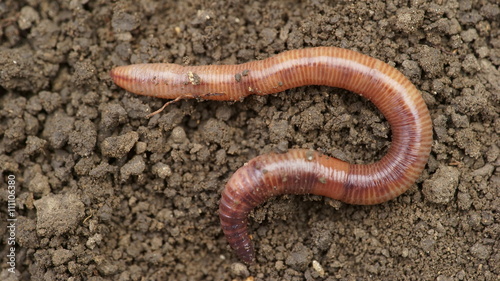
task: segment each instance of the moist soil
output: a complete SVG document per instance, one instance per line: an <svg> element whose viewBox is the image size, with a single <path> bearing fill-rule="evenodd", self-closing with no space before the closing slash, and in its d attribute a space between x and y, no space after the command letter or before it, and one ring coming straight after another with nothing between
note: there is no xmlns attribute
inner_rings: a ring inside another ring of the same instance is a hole
<svg viewBox="0 0 500 281"><path fill-rule="evenodd" d="M500 28L500 9L496 0L406 1L252 1L251 5L234 1L86 1L30 1L8 0L0 2L0 170L2 174L0 220L1 280L499 280L500 270ZM282 196L266 202L251 213L249 228L257 253L256 263L248 266L239 262L224 238L218 219L218 202L225 183L235 170L257 155L294 148L311 148L352 163L371 163L382 158L390 144L392 131L382 115L370 102L346 90L317 86L300 87L269 96L251 96L238 103L194 100L178 101L150 119L144 116L161 107L165 100L133 95L114 85L108 72L115 66L134 63L167 62L189 65L241 63L270 56L287 50L315 46L335 46L359 51L395 66L419 88L431 112L434 128L434 141L428 164L415 184L400 197L376 206L354 206L318 196ZM15 176L15 232L8 228L8 177ZM15 269L7 263L11 245L6 245L13 234L15 241Z"/></svg>

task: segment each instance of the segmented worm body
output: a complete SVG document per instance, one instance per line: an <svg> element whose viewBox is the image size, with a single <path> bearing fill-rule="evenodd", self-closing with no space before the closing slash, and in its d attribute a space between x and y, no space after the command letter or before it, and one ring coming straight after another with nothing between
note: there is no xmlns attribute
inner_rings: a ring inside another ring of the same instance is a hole
<svg viewBox="0 0 500 281"><path fill-rule="evenodd" d="M221 225L229 243L241 260L250 264L254 259L254 250L247 230L248 212L271 197L283 194L314 194L328 197L352 204L377 204L394 198L407 190L418 177L427 162L432 142L432 131L430 115L420 93L410 81L394 68L381 61L353 51L331 47L319 47L284 52L271 58L237 65L184 66L172 64L147 64L118 67L112 70L111 75L116 84L129 91L139 94L170 99L197 98L220 100L239 100L250 94L265 95L304 85L324 85L346 89L359 94L372 101L388 120L392 130L392 143L386 155L379 162L363 165L355 165L306 149L294 149L282 154L272 154L258 156L236 171L225 186L219 208Z"/></svg>

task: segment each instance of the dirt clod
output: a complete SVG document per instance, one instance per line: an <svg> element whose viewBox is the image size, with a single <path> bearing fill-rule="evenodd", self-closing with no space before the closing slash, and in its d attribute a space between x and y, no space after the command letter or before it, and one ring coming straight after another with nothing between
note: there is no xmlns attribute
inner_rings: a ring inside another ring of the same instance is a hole
<svg viewBox="0 0 500 281"><path fill-rule="evenodd" d="M125 155L131 150L138 140L139 136L137 132L132 131L120 136L113 137L109 137L104 140L101 145L101 153L106 156L110 157L119 158Z"/></svg>
<svg viewBox="0 0 500 281"><path fill-rule="evenodd" d="M51 194L45 196L40 199L35 201L34 204L37 210L37 232L39 236L49 237L55 235L60 235L73 230L81 221L85 214L84 211L84 205L78 197L74 193L68 194L59 194L55 195Z"/></svg>
<svg viewBox="0 0 500 281"><path fill-rule="evenodd" d="M448 166L440 166L431 179L425 181L423 185L423 192L427 200L431 201L429 202L444 204L449 203L453 198L458 185L459 177L460 173L456 168Z"/></svg>

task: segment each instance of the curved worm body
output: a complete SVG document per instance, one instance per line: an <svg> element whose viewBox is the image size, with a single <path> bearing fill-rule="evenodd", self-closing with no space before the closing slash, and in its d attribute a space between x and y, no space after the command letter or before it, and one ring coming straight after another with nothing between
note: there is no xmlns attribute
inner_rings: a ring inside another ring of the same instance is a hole
<svg viewBox="0 0 500 281"><path fill-rule="evenodd" d="M387 154L378 162L365 165L354 165L310 150L294 149L282 154L269 154L256 157L235 172L228 182L223 192L219 210L221 225L229 243L241 260L250 264L254 259L254 252L247 228L247 215L251 210L271 197L282 194L314 194L328 197L352 204L376 204L392 199L406 191L418 177L427 162L432 142L432 131L430 115L420 93L410 81L394 68L381 61L353 51L331 47L320 47L288 51L267 59L237 65L183 66L171 64L147 64L118 67L112 70L111 75L116 84L129 91L139 94L169 99L198 98L220 100L239 100L250 94L265 95L304 85L324 85L346 89L359 94L372 101L388 120L393 133L392 142Z"/></svg>

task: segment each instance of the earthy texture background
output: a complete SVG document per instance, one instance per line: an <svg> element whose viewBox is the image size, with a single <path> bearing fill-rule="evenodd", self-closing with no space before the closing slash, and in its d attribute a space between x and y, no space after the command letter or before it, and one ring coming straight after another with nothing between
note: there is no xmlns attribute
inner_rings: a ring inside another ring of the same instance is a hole
<svg viewBox="0 0 500 281"><path fill-rule="evenodd" d="M500 117L500 11L497 0L403 1L258 1L248 5L234 1L86 1L3 0L0 4L0 169L2 176L0 223L1 280L288 280L497 280L500 271ZM226 243L218 223L218 202L223 185L236 169L258 154L295 147L314 148L352 163L368 163L380 159L390 144L390 129L384 118L368 101L344 90L313 86L298 88L267 97L250 97L241 102L181 101L148 120L143 116L161 106L164 101L130 94L112 84L108 70L117 65L144 62L171 62L194 65L239 63L265 58L284 50L314 46L336 46L359 51L396 66L420 89L430 109L434 124L434 142L429 163L418 182L399 198L377 206L353 206L317 196L280 196L253 211L250 228L257 251L257 263L249 267L239 263ZM17 274L7 273L6 177L11 174L17 177Z"/></svg>

